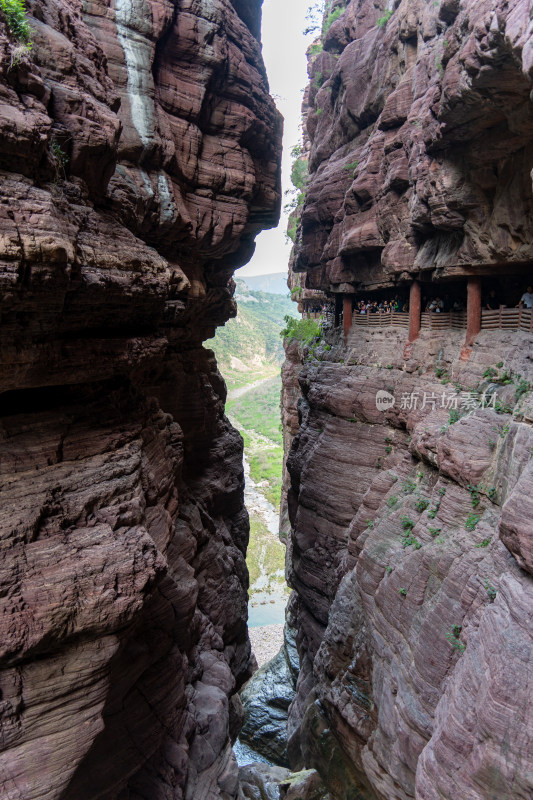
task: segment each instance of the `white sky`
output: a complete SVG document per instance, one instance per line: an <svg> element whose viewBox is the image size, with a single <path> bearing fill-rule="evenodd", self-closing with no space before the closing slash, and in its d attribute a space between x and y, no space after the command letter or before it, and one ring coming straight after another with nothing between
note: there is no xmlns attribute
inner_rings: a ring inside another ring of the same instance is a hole
<svg viewBox="0 0 533 800"><path fill-rule="evenodd" d="M290 174L292 159L290 153L293 146L301 142L301 106L303 91L307 83L307 63L305 51L314 38L311 34L304 38L303 31L307 27L306 14L312 0L264 0L262 31L263 55L266 66L271 92L285 120L284 125L282 174L283 191L291 187ZM286 243L287 217L283 211L278 229L263 231L256 239L256 251L251 261L238 272L240 277L287 271L291 245ZM282 206L288 200L283 197Z"/></svg>

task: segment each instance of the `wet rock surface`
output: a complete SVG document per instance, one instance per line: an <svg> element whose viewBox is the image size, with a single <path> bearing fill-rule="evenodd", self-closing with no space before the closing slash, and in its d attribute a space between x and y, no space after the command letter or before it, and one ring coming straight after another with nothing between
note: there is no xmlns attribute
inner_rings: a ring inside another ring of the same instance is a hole
<svg viewBox="0 0 533 800"><path fill-rule="evenodd" d="M294 636L296 632L286 624L283 645L276 656L259 668L241 691L241 699L244 709L244 723L239 738L270 761L281 766L288 766L287 743L287 731L288 709L294 699L299 667L299 663Z"/></svg>
<svg viewBox="0 0 533 800"><path fill-rule="evenodd" d="M25 54L0 21L0 298L0 383L1 585L2 605L0 678L2 726L0 793L7 799L119 800L238 797L238 772L231 746L243 718L236 694L253 669L246 627L248 575L244 559L249 525L243 503L242 440L224 417L225 386L211 354L200 343L235 312L231 273L251 256L257 231L276 224L279 207L279 117L270 98L259 47L259 2L88 2L52 1L29 5L33 47Z"/></svg>

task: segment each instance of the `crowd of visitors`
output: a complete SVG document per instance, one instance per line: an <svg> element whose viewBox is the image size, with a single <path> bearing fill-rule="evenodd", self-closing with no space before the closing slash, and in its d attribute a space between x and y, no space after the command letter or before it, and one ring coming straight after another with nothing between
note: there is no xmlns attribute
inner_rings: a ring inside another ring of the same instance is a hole
<svg viewBox="0 0 533 800"><path fill-rule="evenodd" d="M447 294L442 297L438 296L429 300L425 298L423 300L423 309L427 312L442 313L451 312L460 312L465 310L464 304L458 299L449 298L451 297Z"/></svg>
<svg viewBox="0 0 533 800"><path fill-rule="evenodd" d="M360 299L355 301L354 313L364 315L364 314L387 313L394 311L408 312L409 304L407 300L396 294L392 299L378 299L372 300ZM466 312L466 303L457 297L451 297L448 293L432 298L422 297L422 309L427 312L439 313L456 312ZM491 288L482 299L482 307L486 310L496 310L506 305L502 303L496 289ZM325 302L307 306L306 311L315 314L335 314L334 304ZM533 286L529 285L517 304L517 308L521 306L527 309L533 309Z"/></svg>
<svg viewBox="0 0 533 800"><path fill-rule="evenodd" d="M355 309L356 313L360 314L385 313L389 313L392 311L408 311L408 303L396 295L393 299L387 300L388 299L369 301L362 299L356 302Z"/></svg>

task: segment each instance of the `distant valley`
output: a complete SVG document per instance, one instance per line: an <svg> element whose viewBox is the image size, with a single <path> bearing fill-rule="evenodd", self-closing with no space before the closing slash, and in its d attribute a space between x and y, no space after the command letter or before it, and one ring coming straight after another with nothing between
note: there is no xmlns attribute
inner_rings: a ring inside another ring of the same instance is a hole
<svg viewBox="0 0 533 800"><path fill-rule="evenodd" d="M219 328L215 337L205 344L215 352L220 370L228 385L227 416L244 438L245 457L251 480L247 479L247 503L250 516L250 540L247 559L250 576L250 594L252 607L258 603L264 604L276 600L276 608L287 590L283 579L285 550L277 536L277 524L272 525L273 512L279 512L283 455L280 408L281 375L280 369L284 354L280 332L285 326L285 317L295 313L295 305L290 299L283 273L284 294L269 292L249 287L254 278L238 279L235 295L238 305L238 316ZM280 278L274 275L255 278L262 285L266 285L266 278ZM264 500L272 505L270 516L264 513ZM258 493L265 499L261 502L253 502Z"/></svg>
<svg viewBox="0 0 533 800"><path fill-rule="evenodd" d="M284 272L253 276L247 276L240 279L236 278L236 280L243 280L250 290L258 291L275 294L287 295L288 291L287 284L287 272Z"/></svg>
<svg viewBox="0 0 533 800"><path fill-rule="evenodd" d="M261 379L278 375L284 355L280 331L284 326L284 316L295 313L295 305L290 299L286 285L284 295L251 289L246 281L238 279L235 295L238 305L238 315L217 330L216 336L206 342L205 346L214 350L221 371L226 381L229 391L255 382ZM265 278L271 276L259 276Z"/></svg>

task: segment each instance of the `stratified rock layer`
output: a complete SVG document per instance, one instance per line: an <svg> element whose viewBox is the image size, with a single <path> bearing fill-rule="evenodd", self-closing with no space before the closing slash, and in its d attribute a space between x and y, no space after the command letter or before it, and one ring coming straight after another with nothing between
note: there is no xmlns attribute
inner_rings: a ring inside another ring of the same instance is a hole
<svg viewBox="0 0 533 800"><path fill-rule="evenodd" d="M289 758L292 769L316 768L334 800L513 800L533 795L533 697L527 669L533 653L531 515L533 336L511 331L481 331L470 350L465 349L465 330L425 331L407 348L407 328L365 328L355 325L345 341L337 328L309 347L287 342L282 413L288 450L283 519L289 518L288 567L301 668L288 722ZM507 276L532 284L530 267L531 181L531 4L526 2L374 2L355 0L344 5L334 0L329 9L343 8L310 57L310 83L305 102L310 178L293 249L291 286L366 298L371 290L391 286L405 293L413 277L427 282L427 292L440 293L431 281L468 275ZM396 401L383 410L375 404L379 390Z"/></svg>
<svg viewBox="0 0 533 800"><path fill-rule="evenodd" d="M230 747L243 718L237 691L251 673L251 657L246 629L248 576L244 558L249 526L243 503L242 441L224 417L225 387L211 352L200 343L235 312L231 272L249 258L257 231L276 223L279 206L280 119L270 99L260 51L260 2L249 1L73 2L48 2L31 5L32 50L26 54L0 22L0 258L1 334L0 359L1 569L1 715L0 794L7 800L164 800L237 797L238 771Z"/></svg>
<svg viewBox="0 0 533 800"><path fill-rule="evenodd" d="M310 59L310 82L305 109L311 179L301 217L292 269L307 273L300 282L301 287L353 291L353 286L385 286L413 274L442 278L458 277L474 270L491 276L531 262L533 196L531 191L533 107L530 97L533 74L533 52L530 24L531 3L524 0L499 1L487 0L428 2L424 0L398 0L387 4L367 0L335 1L329 5L344 9L323 38L324 50Z"/></svg>
<svg viewBox="0 0 533 800"><path fill-rule="evenodd" d="M533 585L529 568L531 524L520 513L530 494L528 481L533 450L533 411L525 395L515 404L517 383L497 387L483 378L486 369L502 359L508 371L533 383L533 338L517 333L482 333L468 362L460 361L462 337L422 333L408 362L401 357L404 331L393 328L364 334L355 329L346 349L333 332L304 362L300 375L302 422L290 452L288 506L291 521L289 581L293 588L301 666L296 697L289 712L289 756L292 768L316 767L334 799L448 798L528 798L533 790L531 779L533 701L528 675L533 643L531 616ZM500 409L516 406L515 416L479 406L478 390L498 393ZM396 404L384 413L375 406L378 390L394 394ZM442 384L434 374L445 368L453 383ZM449 414L457 402L460 420ZM477 398L477 409L468 409L471 398Z"/></svg>

